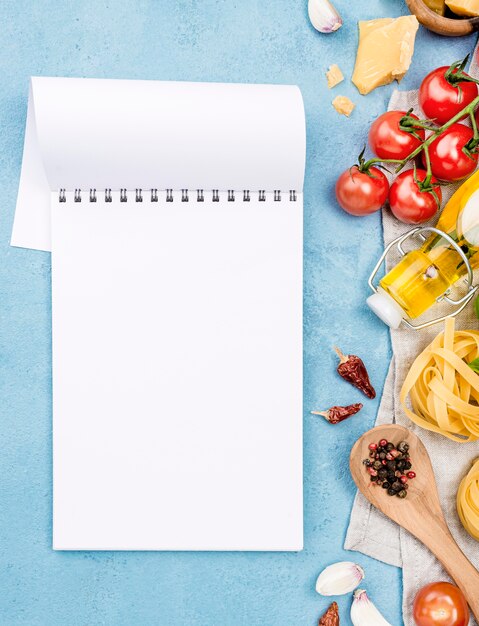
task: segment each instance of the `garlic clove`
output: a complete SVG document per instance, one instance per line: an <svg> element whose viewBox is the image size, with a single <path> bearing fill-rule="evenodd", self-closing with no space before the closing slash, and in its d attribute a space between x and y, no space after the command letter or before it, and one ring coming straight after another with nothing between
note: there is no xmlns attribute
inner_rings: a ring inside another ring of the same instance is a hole
<svg viewBox="0 0 479 626"><path fill-rule="evenodd" d="M357 589L354 594L354 599L351 608L351 620L354 626L392 626L381 614L369 598L366 591L361 589Z"/></svg>
<svg viewBox="0 0 479 626"><path fill-rule="evenodd" d="M343 23L342 19L336 9L329 0L309 0L308 5L308 13L312 24L319 32L326 33L330 33L339 29Z"/></svg>
<svg viewBox="0 0 479 626"><path fill-rule="evenodd" d="M316 582L316 591L323 596L328 596L343 595L354 591L358 586L364 577L364 571L360 566L352 562L345 561L333 564L325 568L320 574Z"/></svg>

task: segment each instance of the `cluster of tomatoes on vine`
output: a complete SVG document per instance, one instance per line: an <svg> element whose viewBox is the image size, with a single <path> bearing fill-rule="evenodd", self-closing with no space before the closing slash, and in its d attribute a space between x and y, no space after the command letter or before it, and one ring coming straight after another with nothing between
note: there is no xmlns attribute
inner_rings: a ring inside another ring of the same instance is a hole
<svg viewBox="0 0 479 626"><path fill-rule="evenodd" d="M375 157L365 160L364 151L359 155L358 163L341 174L336 183L336 196L339 204L348 213L358 216L368 215L378 210L388 201L392 212L402 223L419 224L431 219L440 207L442 198L441 186L467 178L476 168L479 156L479 112L475 110L479 102L478 81L464 71L468 57L462 61L454 63L449 67L439 67L425 77L419 89L419 104L428 119L421 120L411 111L389 111L376 118L369 131L369 145ZM383 170L390 168L396 175L391 185ZM412 168L401 171L407 164L413 164ZM470 120L470 126L460 122Z"/></svg>

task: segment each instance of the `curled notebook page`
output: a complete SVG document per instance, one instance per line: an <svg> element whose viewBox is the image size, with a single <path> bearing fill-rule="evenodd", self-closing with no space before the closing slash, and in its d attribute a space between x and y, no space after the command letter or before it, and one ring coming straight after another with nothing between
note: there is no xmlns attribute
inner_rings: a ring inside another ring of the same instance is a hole
<svg viewBox="0 0 479 626"><path fill-rule="evenodd" d="M44 250L51 249L50 218L50 192L61 189L173 189L302 191L305 161L305 124L303 103L300 91L296 86L270 85L252 85L41 77L31 80L22 170L11 245Z"/></svg>

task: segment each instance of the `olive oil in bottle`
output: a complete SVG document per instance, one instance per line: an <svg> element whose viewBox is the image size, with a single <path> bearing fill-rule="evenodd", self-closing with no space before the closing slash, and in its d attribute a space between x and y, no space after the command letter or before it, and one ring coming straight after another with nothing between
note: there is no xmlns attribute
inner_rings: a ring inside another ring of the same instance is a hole
<svg viewBox="0 0 479 626"><path fill-rule="evenodd" d="M432 233L420 249L409 252L403 258L380 282L378 292L368 299L368 305L382 320L393 328L397 328L404 317L415 318L427 311L457 280L467 275L467 266L462 257L451 243L441 235ZM437 228L448 235L461 249L473 268L479 266L479 170L467 180L454 194L445 207L437 224Z"/></svg>

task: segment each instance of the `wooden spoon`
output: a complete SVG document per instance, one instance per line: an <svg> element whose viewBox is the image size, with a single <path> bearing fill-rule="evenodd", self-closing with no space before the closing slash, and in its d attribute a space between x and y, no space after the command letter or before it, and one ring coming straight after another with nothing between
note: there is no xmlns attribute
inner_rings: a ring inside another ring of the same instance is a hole
<svg viewBox="0 0 479 626"><path fill-rule="evenodd" d="M376 427L364 434L356 443L351 451L350 462L351 473L358 488L368 500L384 514L404 528L418 539L437 557L451 577L462 590L477 621L479 622L479 573L466 557L454 540L445 521L441 508L431 461L425 447L417 436L404 427L395 424ZM409 452L416 477L408 482L409 487L407 497L403 499L388 495L385 490L371 481L370 476L363 464L363 460L369 458L369 443L377 442L384 438L397 445L401 441L406 441L410 447Z"/></svg>
<svg viewBox="0 0 479 626"><path fill-rule="evenodd" d="M441 35L452 36L462 36L470 34L479 29L479 17L463 18L459 18L455 19L442 16L433 11L421 0L406 0L407 5L411 13L415 15L420 23L430 30Z"/></svg>

